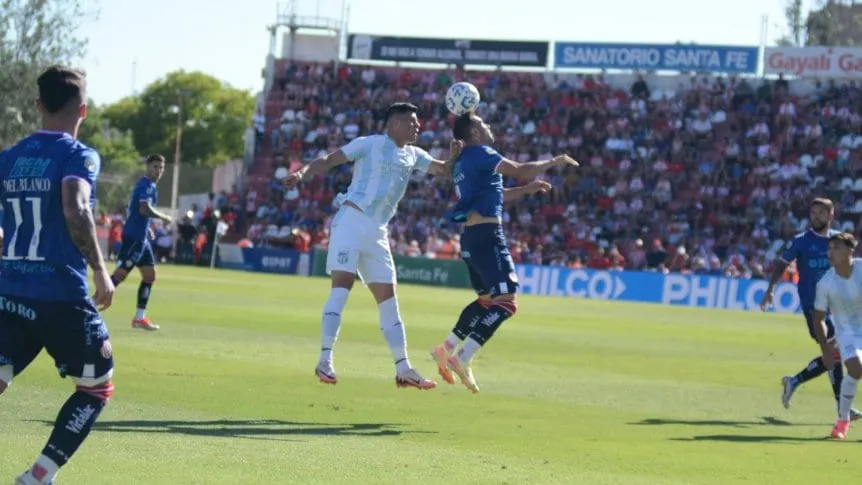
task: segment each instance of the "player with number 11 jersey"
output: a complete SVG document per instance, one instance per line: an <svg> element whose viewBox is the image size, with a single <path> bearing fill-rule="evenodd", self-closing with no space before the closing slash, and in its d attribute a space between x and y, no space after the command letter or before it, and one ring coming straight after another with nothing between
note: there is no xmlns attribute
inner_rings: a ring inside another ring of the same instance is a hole
<svg viewBox="0 0 862 485"><path fill-rule="evenodd" d="M17 478L16 485L50 485L59 471L76 452L113 393L113 360L108 331L96 307L107 308L111 303L115 289L108 276L97 237L93 207L100 160L97 152L76 140L77 132L87 112L84 73L62 66L53 66L38 78L43 129L25 138L0 156L0 200L3 206L3 258L0 264L0 395L4 392L16 377L45 349L52 358L61 377L71 377L75 383L75 390L60 410L48 442L31 468ZM95 301L89 298L87 266L92 268L96 291Z"/></svg>

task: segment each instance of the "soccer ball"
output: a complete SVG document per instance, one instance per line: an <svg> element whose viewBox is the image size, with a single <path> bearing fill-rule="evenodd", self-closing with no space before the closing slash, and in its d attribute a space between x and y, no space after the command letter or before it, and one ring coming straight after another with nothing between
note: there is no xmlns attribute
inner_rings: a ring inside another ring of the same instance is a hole
<svg viewBox="0 0 862 485"><path fill-rule="evenodd" d="M478 90L473 84L466 82L459 82L452 85L448 90L445 97L446 108L454 115L459 116L465 113L473 111L480 101L480 94Z"/></svg>

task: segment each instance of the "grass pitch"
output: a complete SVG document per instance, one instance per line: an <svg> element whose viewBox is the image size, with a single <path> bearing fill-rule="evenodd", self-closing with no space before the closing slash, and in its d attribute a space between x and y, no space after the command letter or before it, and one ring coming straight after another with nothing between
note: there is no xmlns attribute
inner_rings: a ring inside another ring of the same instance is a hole
<svg viewBox="0 0 862 485"><path fill-rule="evenodd" d="M860 429L851 429L849 444L825 441L834 419L834 404L826 376L800 389L789 412L780 407L780 376L798 371L816 352L800 317L674 308L572 299L523 297L517 317L506 323L473 367L483 391L477 395L441 382L426 351L445 337L463 305L471 299L469 291L402 286L400 296L414 366L440 383L436 391L396 390L393 365L378 329L376 308L365 288L357 287L348 303L335 361L341 383L333 387L318 383L312 374L319 350L319 312L328 293L327 280L162 266L153 292L150 315L164 330L153 334L129 328L138 284L134 275L121 287L114 307L106 313L116 356L115 396L88 440L59 477L59 484L358 484L448 483L473 484L716 484L809 484L860 476ZM37 457L60 406L72 390L72 382L60 380L44 353L0 400L0 441L0 483L9 483Z"/></svg>

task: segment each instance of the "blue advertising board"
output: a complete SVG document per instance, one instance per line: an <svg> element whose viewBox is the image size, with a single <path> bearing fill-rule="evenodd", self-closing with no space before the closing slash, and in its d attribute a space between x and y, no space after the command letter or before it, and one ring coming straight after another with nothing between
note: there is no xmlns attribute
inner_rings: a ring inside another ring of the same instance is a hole
<svg viewBox="0 0 862 485"><path fill-rule="evenodd" d="M758 47L738 46L728 46L656 44L588 43L568 42L555 42L555 68L642 70L695 71L730 73L755 73L758 67L759 51Z"/></svg>
<svg viewBox="0 0 862 485"><path fill-rule="evenodd" d="M219 248L217 264L220 268L282 274L299 274L300 261L304 254L297 251L271 248L240 248L234 245L220 244Z"/></svg>
<svg viewBox="0 0 862 485"><path fill-rule="evenodd" d="M525 265L518 265L516 270L523 294L530 295L560 296L663 304L681 306L744 310L748 311L759 310L760 301L768 285L767 280L753 280L702 275L666 274L647 272L613 271ZM779 283L774 290L774 304L776 312L793 313L801 311L796 286L790 283Z"/></svg>

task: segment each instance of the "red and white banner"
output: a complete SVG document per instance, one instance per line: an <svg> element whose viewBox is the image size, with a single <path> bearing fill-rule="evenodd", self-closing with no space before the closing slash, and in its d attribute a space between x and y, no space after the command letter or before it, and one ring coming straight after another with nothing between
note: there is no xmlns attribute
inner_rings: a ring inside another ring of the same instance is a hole
<svg viewBox="0 0 862 485"><path fill-rule="evenodd" d="M765 50L764 69L764 74L782 74L800 77L836 78L862 77L862 48L850 47L770 47Z"/></svg>

